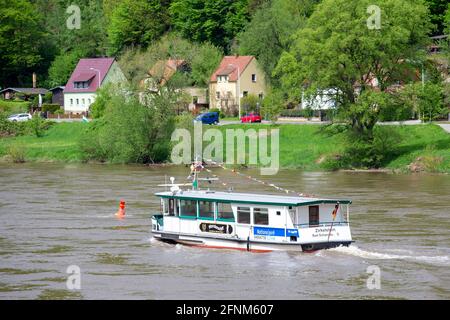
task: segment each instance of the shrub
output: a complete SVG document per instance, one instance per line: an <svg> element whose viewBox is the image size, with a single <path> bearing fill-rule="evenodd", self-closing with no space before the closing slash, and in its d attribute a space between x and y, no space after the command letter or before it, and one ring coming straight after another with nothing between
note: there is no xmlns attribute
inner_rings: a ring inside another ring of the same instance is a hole
<svg viewBox="0 0 450 320"><path fill-rule="evenodd" d="M34 135L39 138L43 136L46 129L45 124L45 122L38 114L34 115L30 122L28 120L29 126Z"/></svg>
<svg viewBox="0 0 450 320"><path fill-rule="evenodd" d="M248 95L241 98L241 112L247 113L252 112L256 112L261 105L261 101L262 102L260 98L253 94Z"/></svg>
<svg viewBox="0 0 450 320"><path fill-rule="evenodd" d="M277 120L281 112L283 107L282 102L282 97L281 93L273 91L274 92L269 92L264 98L262 103L261 114L265 119L268 119L274 122Z"/></svg>
<svg viewBox="0 0 450 320"><path fill-rule="evenodd" d="M24 163L25 161L25 148L23 145L19 144L12 144L8 149L8 154L11 158L14 163Z"/></svg>
<svg viewBox="0 0 450 320"><path fill-rule="evenodd" d="M216 108L209 109L209 112L217 112L219 114L219 118L224 118L225 116L225 114L221 112L221 110L217 108Z"/></svg>
<svg viewBox="0 0 450 320"><path fill-rule="evenodd" d="M395 129L387 126L376 126L373 132L373 137L366 137L355 134L352 130L347 132L347 146L341 163L344 167L361 168L377 168L382 167L396 155L396 147L401 141L401 137Z"/></svg>
<svg viewBox="0 0 450 320"><path fill-rule="evenodd" d="M25 101L12 101L4 100L0 99L0 112L4 112L8 115L14 114L17 113L23 113L28 112L28 111L30 107L30 103Z"/></svg>
<svg viewBox="0 0 450 320"><path fill-rule="evenodd" d="M106 111L101 118L91 122L80 143L85 155L85 160L91 160L106 161L114 163L148 163L161 162L168 159L171 145L170 138L174 128L174 115L171 100L163 95L154 96L149 107L142 105L135 96L125 96L117 92L112 94L106 105Z"/></svg>
<svg viewBox="0 0 450 320"><path fill-rule="evenodd" d="M298 117L311 118L314 114L314 110L313 110L310 108L307 108L303 109L287 109L283 110L280 112L280 116L285 117Z"/></svg>
<svg viewBox="0 0 450 320"><path fill-rule="evenodd" d="M57 112L57 111L61 109L61 106L58 104L45 103L43 104L42 105L42 111L44 112L48 112L53 114Z"/></svg>

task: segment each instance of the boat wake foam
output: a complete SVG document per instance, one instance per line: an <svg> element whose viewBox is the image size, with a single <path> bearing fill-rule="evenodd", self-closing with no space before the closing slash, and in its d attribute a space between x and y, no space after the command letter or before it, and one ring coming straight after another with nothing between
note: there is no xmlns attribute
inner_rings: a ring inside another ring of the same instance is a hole
<svg viewBox="0 0 450 320"><path fill-rule="evenodd" d="M351 245L347 247L340 247L329 249L330 251L342 253L358 257L367 259L382 260L391 260L395 259L404 260L409 260L416 261L433 264L441 264L450 265L450 260L449 256L426 256L404 255L393 254L374 252L363 250L354 245Z"/></svg>

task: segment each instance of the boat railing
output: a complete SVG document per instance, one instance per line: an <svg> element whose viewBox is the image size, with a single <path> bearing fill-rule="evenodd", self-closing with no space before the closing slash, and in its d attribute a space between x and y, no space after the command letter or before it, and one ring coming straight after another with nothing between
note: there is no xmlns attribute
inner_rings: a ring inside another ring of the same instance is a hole
<svg viewBox="0 0 450 320"><path fill-rule="evenodd" d="M306 228L315 227L313 228L320 227L328 227L332 225L335 226L348 226L349 224L349 223L345 221L341 222L335 222L337 221L331 222L331 221L329 222L320 222L317 224L304 223L302 224L294 224L294 227L299 228Z"/></svg>

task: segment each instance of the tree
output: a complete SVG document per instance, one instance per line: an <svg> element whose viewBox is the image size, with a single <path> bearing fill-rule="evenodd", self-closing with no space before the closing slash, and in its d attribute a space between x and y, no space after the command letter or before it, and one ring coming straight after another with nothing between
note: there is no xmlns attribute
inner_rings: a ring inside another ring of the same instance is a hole
<svg viewBox="0 0 450 320"><path fill-rule="evenodd" d="M380 110L384 105L386 90L393 84L402 79L402 75L412 68L410 61L421 59L421 52L428 40L429 22L427 16L428 10L421 0L379 0L378 5L381 10L381 28L372 27L367 8L373 3L368 0L326 0L317 5L314 12L308 20L306 27L299 31L288 57L283 55L276 69L282 82L288 83L294 88L305 88L308 95L313 96L320 90L334 88L336 93L335 97L338 107L356 133L365 137L370 141L373 137L372 130ZM298 96L298 102L302 97Z"/></svg>
<svg viewBox="0 0 450 320"><path fill-rule="evenodd" d="M231 46L232 41L236 35L245 25L248 22L249 16L247 4L247 0L238 0L234 1L224 0L174 0L170 6L170 11L172 19L172 23L176 30L178 30L184 38L201 43L207 41L228 51Z"/></svg>
<svg viewBox="0 0 450 320"><path fill-rule="evenodd" d="M238 47L239 54L244 55L252 55L256 56L266 75L266 79L273 82L272 73L283 51L288 51L293 40L293 30L298 30L306 24L307 17L312 13L316 0L274 0L260 4L260 9L256 11L251 20L244 30L237 35Z"/></svg>
<svg viewBox="0 0 450 320"><path fill-rule="evenodd" d="M45 50L45 45L47 41L47 35L42 29L42 16L34 4L29 1L23 0L12 1L0 0L0 86L12 86L24 83L31 83L31 73L40 68L39 63L44 64ZM47 48L50 53L52 48Z"/></svg>
<svg viewBox="0 0 450 320"><path fill-rule="evenodd" d="M152 42L160 38L167 29L169 24L168 7L169 0L160 1L158 0L123 0L113 12L111 17L111 21L108 30L111 46L110 53L114 54L118 53L128 46L140 46L145 48Z"/></svg>
<svg viewBox="0 0 450 320"><path fill-rule="evenodd" d="M188 67L188 71L183 78L185 83L178 82L179 86L189 86L193 85L206 87L208 85L210 76L217 67L221 60L222 56L222 51L218 48L208 43L199 44L190 42L173 34L169 34L162 37L159 41L155 42L146 49L132 48L127 49L122 55L119 61L122 69L127 76L135 85L139 85L142 79L148 76L148 72L154 65L162 60L173 59L177 59L184 60ZM179 77L178 80L183 80Z"/></svg>
<svg viewBox="0 0 450 320"><path fill-rule="evenodd" d="M80 58L82 58L86 56L85 52L81 50L75 50L70 52L61 54L56 56L49 69L48 74L49 74L48 85L52 87L56 86L65 85L69 79L78 62Z"/></svg>
<svg viewBox="0 0 450 320"><path fill-rule="evenodd" d="M446 12L448 5L448 0L427 0L425 1L429 9L430 13L430 20L433 25L433 27L432 34L436 35L440 35L444 33L445 31L445 18Z"/></svg>

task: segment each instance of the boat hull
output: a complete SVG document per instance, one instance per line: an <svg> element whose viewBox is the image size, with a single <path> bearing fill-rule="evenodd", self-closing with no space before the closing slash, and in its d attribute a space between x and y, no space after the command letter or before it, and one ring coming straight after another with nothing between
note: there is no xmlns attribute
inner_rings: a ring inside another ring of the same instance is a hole
<svg viewBox="0 0 450 320"><path fill-rule="evenodd" d="M337 241L317 243L281 243L257 241L247 239L229 238L219 238L196 235L180 234L161 231L153 231L154 238L164 242L198 247L218 249L229 249L256 252L286 251L305 252L309 252L318 250L350 245L352 241Z"/></svg>

